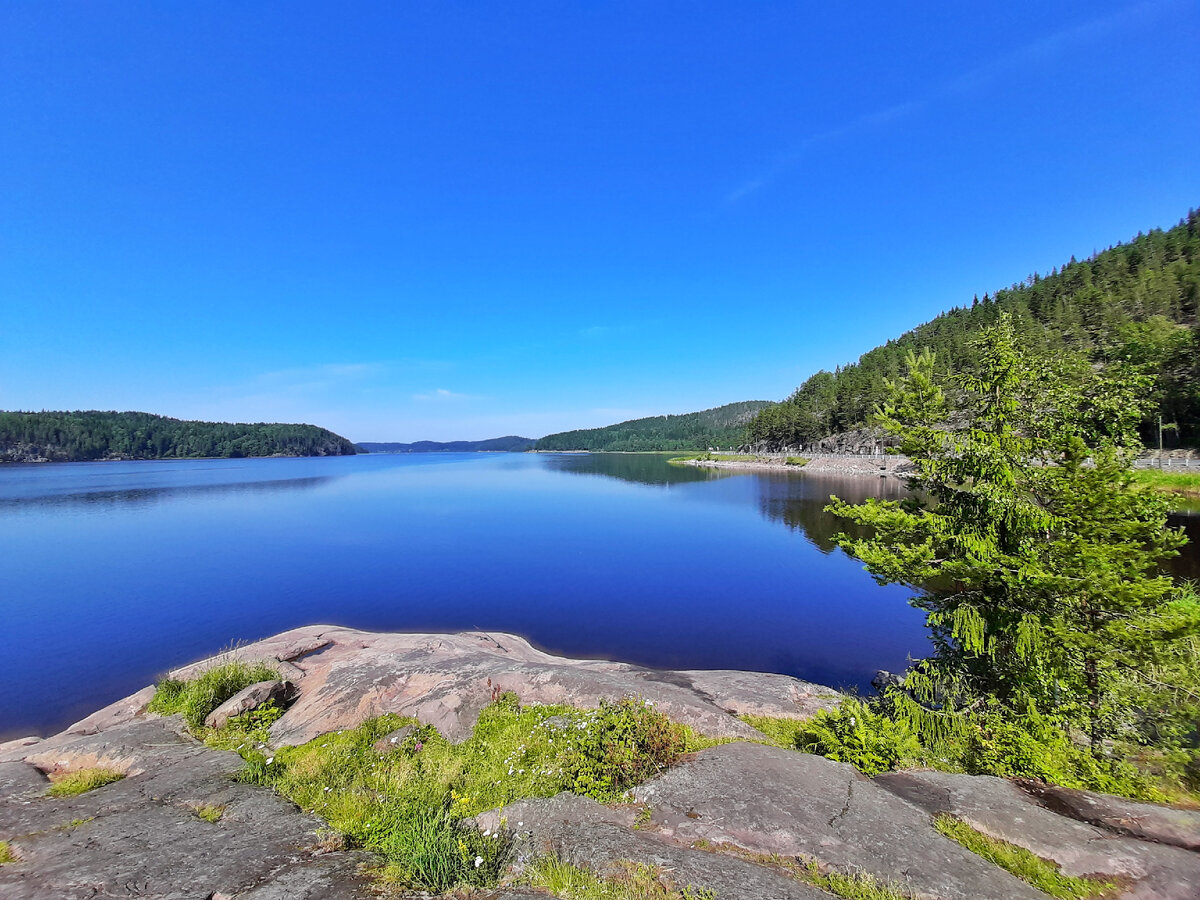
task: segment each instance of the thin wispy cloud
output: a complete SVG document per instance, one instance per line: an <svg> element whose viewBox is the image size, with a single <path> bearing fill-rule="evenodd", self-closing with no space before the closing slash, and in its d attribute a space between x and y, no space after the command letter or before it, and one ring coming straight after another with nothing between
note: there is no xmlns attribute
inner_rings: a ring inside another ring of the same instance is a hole
<svg viewBox="0 0 1200 900"><path fill-rule="evenodd" d="M425 402L436 401L454 401L474 399L473 395L451 391L443 388L437 388L433 392L413 394L412 398L417 401Z"/></svg>
<svg viewBox="0 0 1200 900"><path fill-rule="evenodd" d="M725 203L734 204L770 184L794 166L811 148L882 128L918 113L940 100L982 90L1008 73L1028 66L1051 61L1070 48L1095 42L1142 23L1152 16L1181 8L1187 0L1147 0L1122 10L1045 36L934 86L914 98L857 116L844 123L804 138L765 169L727 194Z"/></svg>

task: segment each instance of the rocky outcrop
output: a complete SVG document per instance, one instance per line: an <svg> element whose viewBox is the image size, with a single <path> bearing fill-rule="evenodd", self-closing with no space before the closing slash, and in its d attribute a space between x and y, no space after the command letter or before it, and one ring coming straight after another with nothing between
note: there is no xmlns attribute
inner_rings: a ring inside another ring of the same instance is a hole
<svg viewBox="0 0 1200 900"><path fill-rule="evenodd" d="M19 861L0 867L0 895L7 900L71 900L100 897L205 898L217 895L258 900L323 900L368 896L357 870L364 857L346 851L323 853L319 821L268 790L237 783L232 776L244 765L237 754L212 750L180 733L177 717L132 720L90 735L71 735L27 747L31 752L23 760L0 763L0 838L9 842ZM46 772L74 770L100 764L115 766L128 773L125 779L72 798L45 797ZM222 810L219 820L211 823L196 814L202 806Z"/></svg>
<svg viewBox="0 0 1200 900"><path fill-rule="evenodd" d="M1121 879L1134 885L1121 896L1162 900L1195 900L1200 882L1200 855L1179 848L1135 839L1061 815L1041 806L1017 784L1000 778L924 771L884 774L875 779L877 784L931 814L949 814L988 836L1012 843L1059 865L1066 874L1076 876L1091 875ZM1118 798L1105 798L1105 802L1122 803Z"/></svg>
<svg viewBox="0 0 1200 900"><path fill-rule="evenodd" d="M1061 865L1068 874L1097 874L1120 880L1124 898L1193 898L1200 879L1200 853L1194 852L1200 815L1163 807L982 777L916 771L866 778L845 764L741 740L695 753L633 793L641 808L610 808L573 795L521 801L479 817L490 828L503 817L517 838L518 863L541 851L602 873L617 873L630 862L656 867L678 885L707 888L720 900L815 900L828 895L772 864L772 858L814 860L824 871L871 875L917 898L1035 898L1043 895L937 833L933 817L944 812ZM266 789L233 780L243 761L235 754L209 749L184 733L178 718L147 715L150 688L90 716L58 735L0 743L0 839L8 842L18 861L0 866L0 896L17 900L119 896L277 900L368 897L359 867L367 857L333 847L321 833L321 822ZM298 696L271 732L275 744L298 743L387 711L416 717L456 739L467 736L481 708L500 690L514 690L523 701L587 706L633 693L711 737L762 739L736 713L804 717L838 702L837 692L782 676L740 672L662 672L618 663L553 657L510 635L475 632L455 635L375 634L324 625L291 631L238 650L242 659L274 661ZM71 799L47 797L48 775L97 766L116 769L127 777ZM513 886L478 895L480 900L516 900L538 895ZM381 739L375 751L389 754L412 733L401 729ZM283 682L265 682L233 706L270 696ZM184 677L219 658L171 673Z"/></svg>
<svg viewBox="0 0 1200 900"><path fill-rule="evenodd" d="M620 875L622 864L628 862L664 869L680 888L691 886L712 891L719 900L730 898L754 898L758 900L829 900L829 895L777 871L735 857L720 855L682 846L653 833L635 830L632 812L611 810L587 798L563 794L549 799L520 801L477 818L482 828L496 828L502 817L517 839L518 853L526 858L539 853L551 853L566 862L611 877Z"/></svg>
<svg viewBox="0 0 1200 900"><path fill-rule="evenodd" d="M712 737L761 738L760 734L735 716L748 713L803 718L836 705L841 695L830 689L781 675L727 671L661 671L611 661L566 659L537 650L521 637L500 633L471 632L455 634L372 633L331 626L308 626L237 649L238 659L290 662L303 673L297 700L271 730L273 745L301 744L326 731L355 727L366 718L390 712L415 717L456 741L469 736L480 710L492 699L494 691L515 691L525 703L562 704L585 708L628 695L643 697L673 719ZM172 677L184 677L220 659L215 658L174 671Z"/></svg>
<svg viewBox="0 0 1200 900"><path fill-rule="evenodd" d="M690 844L697 841L730 845L758 854L807 858L840 872L866 872L917 896L969 900L979 897L1037 899L1039 892L940 835L931 827L929 815L880 787L848 765L812 755L757 744L735 743L700 752L660 777L637 788L634 796L650 808L650 824L669 840Z"/></svg>

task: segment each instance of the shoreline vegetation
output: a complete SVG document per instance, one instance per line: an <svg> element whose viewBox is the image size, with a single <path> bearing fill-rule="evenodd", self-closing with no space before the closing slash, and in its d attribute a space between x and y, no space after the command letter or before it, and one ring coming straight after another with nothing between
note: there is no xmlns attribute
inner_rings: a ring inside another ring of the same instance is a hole
<svg viewBox="0 0 1200 900"><path fill-rule="evenodd" d="M87 411L0 412L0 462L32 463L70 461L290 457L354 455L359 452L349 440L326 429L306 424L262 423L229 423L181 420L148 412Z"/></svg>

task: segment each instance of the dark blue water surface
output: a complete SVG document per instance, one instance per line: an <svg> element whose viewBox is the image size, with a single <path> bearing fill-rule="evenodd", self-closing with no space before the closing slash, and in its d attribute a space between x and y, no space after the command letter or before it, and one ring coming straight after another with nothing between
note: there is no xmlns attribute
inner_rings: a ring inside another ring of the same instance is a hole
<svg viewBox="0 0 1200 900"><path fill-rule="evenodd" d="M6 647L0 659L0 738L53 731L152 681L172 666L298 625L333 623L374 630L493 630L519 633L550 652L677 668L738 668L786 673L833 685L865 685L878 668L896 670L928 649L920 614L907 605L905 588L881 588L829 541L839 525L821 511L831 492L852 500L900 491L894 480L822 478L798 473L732 473L668 465L661 454L429 454L300 459L115 462L0 466L0 600Z"/></svg>

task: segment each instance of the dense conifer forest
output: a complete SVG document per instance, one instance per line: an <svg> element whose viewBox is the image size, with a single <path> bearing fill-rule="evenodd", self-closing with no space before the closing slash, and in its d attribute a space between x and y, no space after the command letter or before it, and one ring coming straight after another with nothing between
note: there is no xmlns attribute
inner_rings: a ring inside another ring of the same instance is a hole
<svg viewBox="0 0 1200 900"><path fill-rule="evenodd" d="M710 448L731 449L745 441L745 424L764 408L773 405L768 401L744 401L694 413L651 417L633 420L601 428L570 431L549 435L538 440L535 449L554 451L580 450L605 451L703 450Z"/></svg>
<svg viewBox="0 0 1200 900"><path fill-rule="evenodd" d="M954 309L863 355L856 363L812 375L785 402L762 409L747 426L749 442L770 448L801 447L815 440L862 425L887 393L886 382L903 373L906 354L928 346L934 351L939 372L969 372L980 364L970 339L1009 312L1021 346L1030 351L1050 355L1066 351L1082 352L1098 367L1121 360L1141 366L1156 379L1154 411L1140 424L1141 437L1146 446L1158 446L1161 419L1164 446L1200 446L1200 328L1196 314L1200 300L1200 212L1192 211L1177 226L1165 231L1156 229L1080 262L1074 259L1045 278L1038 275Z"/></svg>
<svg viewBox="0 0 1200 900"><path fill-rule="evenodd" d="M127 459L353 455L358 451L349 440L320 427L300 424L239 424L187 421L139 412L76 411L72 412L0 412L0 461L72 461Z"/></svg>

